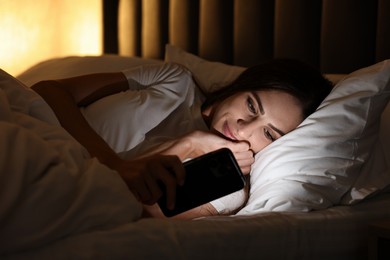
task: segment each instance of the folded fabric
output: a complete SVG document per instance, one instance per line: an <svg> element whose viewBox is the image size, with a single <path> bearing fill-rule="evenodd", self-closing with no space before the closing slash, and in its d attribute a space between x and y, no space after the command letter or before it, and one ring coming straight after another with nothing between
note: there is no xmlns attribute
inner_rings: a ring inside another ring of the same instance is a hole
<svg viewBox="0 0 390 260"><path fill-rule="evenodd" d="M70 235L110 228L137 220L141 214L142 208L118 174L90 157L86 150L67 133L58 123L51 109L38 94L25 86L0 69L0 213L0 255L4 255L40 247Z"/></svg>

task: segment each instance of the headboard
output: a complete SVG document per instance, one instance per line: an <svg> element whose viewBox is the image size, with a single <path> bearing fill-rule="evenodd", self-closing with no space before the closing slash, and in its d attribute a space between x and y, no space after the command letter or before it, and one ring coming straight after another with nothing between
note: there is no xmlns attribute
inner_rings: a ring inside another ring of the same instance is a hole
<svg viewBox="0 0 390 260"><path fill-rule="evenodd" d="M274 57L298 58L315 66L325 73L347 73L390 57L390 1L385 0L190 0L104 0L104 10L105 32L104 44L106 53L113 52L123 55L162 59L164 55L164 46L168 42L206 59L242 66L250 66Z"/></svg>

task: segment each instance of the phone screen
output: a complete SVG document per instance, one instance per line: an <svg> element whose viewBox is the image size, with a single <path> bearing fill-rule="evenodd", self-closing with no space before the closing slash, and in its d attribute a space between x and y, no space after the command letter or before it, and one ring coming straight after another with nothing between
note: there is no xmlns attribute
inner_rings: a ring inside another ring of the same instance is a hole
<svg viewBox="0 0 390 260"><path fill-rule="evenodd" d="M173 216L216 199L237 191L245 187L245 179L236 161L232 152L227 148L220 149L185 162L184 165L186 172L186 178L183 186L177 186L175 207L173 210L169 210L166 206L166 198L165 194L159 199L158 203L161 209L166 216Z"/></svg>

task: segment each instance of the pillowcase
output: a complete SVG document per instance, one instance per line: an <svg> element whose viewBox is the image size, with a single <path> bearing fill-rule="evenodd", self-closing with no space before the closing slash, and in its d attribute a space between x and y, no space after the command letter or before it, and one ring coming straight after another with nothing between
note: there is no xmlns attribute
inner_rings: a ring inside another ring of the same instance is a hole
<svg viewBox="0 0 390 260"><path fill-rule="evenodd" d="M187 52L173 45L167 44L165 47L165 62L174 62L182 65L188 68L192 73L195 81L204 93L209 93L221 88L229 84L239 76L245 69L244 67L235 66L226 64L219 62L214 62L203 59L197 56Z"/></svg>
<svg viewBox="0 0 390 260"><path fill-rule="evenodd" d="M308 117L298 128L273 143L257 154L251 177L251 190L248 204L240 213L250 213L267 210L282 211L306 211L325 208L338 204L355 204L363 199L384 189L390 182L390 174L379 136L380 123L381 115L388 102L390 95L390 59L355 72L337 84L315 113Z"/></svg>
<svg viewBox="0 0 390 260"><path fill-rule="evenodd" d="M369 196L379 192L390 184L390 172L385 157L390 158L390 150L385 154L381 146L386 146L384 142L385 136L389 140L390 117L383 114L382 118L384 122L380 125L381 115L388 102L390 94L390 64L388 60L346 75L331 75L327 78L336 79L338 83L316 112L311 115L295 130L274 142L256 155L256 161L252 168L250 197L248 203L238 214L250 214L261 211L307 211L326 208L338 204L354 204ZM243 68L205 60L171 45L167 45L165 60L178 63L185 66L192 72L194 77L204 91L211 91L228 84L232 81L242 72ZM390 115L390 104L386 110Z"/></svg>
<svg viewBox="0 0 390 260"><path fill-rule="evenodd" d="M389 101L381 117L380 135L379 138L381 142L385 155L387 164L390 170L390 122L390 103Z"/></svg>

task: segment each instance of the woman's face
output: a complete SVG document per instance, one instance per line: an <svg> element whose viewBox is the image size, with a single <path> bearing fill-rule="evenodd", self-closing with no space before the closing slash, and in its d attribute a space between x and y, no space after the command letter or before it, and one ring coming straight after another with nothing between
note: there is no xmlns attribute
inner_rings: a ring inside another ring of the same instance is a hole
<svg viewBox="0 0 390 260"><path fill-rule="evenodd" d="M238 93L220 102L216 103L204 111L204 115L209 119L211 129L218 132L227 138L233 140L249 142L252 150L257 153L269 144L280 137L296 128L303 121L302 109L296 98L289 94L281 91L273 90L264 90L262 91Z"/></svg>

